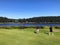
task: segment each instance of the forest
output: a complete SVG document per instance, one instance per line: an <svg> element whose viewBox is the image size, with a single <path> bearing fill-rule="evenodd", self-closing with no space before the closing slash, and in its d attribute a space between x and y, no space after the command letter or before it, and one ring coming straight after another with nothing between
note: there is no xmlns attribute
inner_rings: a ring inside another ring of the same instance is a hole
<svg viewBox="0 0 60 45"><path fill-rule="evenodd" d="M26 18L20 19L22 18L16 19L12 19L5 17L0 17L0 23L60 23L60 16L47 16L43 17L38 17Z"/></svg>

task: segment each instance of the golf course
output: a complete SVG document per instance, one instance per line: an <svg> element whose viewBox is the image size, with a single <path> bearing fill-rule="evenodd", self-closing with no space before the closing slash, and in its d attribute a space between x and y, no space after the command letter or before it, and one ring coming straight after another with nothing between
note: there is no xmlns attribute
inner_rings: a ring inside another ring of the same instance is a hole
<svg viewBox="0 0 60 45"><path fill-rule="evenodd" d="M60 45L60 29L53 29L53 35L49 35L49 29L40 29L39 33L35 33L33 32L37 29L31 28L27 28L25 29L0 29L0 45Z"/></svg>

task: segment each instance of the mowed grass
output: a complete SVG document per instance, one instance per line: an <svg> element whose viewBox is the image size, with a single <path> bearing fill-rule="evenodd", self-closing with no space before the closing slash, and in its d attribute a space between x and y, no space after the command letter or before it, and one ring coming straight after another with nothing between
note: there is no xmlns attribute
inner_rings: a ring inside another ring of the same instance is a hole
<svg viewBox="0 0 60 45"><path fill-rule="evenodd" d="M0 45L60 45L60 30L55 31L57 30L55 30L53 34L55 35L50 35L48 34L49 30L50 29L40 29L40 32L37 34L34 33L34 30L36 30L32 28L29 28L25 29L0 29ZM57 31L58 31L58 32L57 33Z"/></svg>

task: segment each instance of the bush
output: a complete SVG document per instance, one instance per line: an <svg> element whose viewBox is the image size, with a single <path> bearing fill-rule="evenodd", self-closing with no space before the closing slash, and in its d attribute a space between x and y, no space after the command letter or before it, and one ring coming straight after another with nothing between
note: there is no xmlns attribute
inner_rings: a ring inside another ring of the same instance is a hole
<svg viewBox="0 0 60 45"><path fill-rule="evenodd" d="M44 29L44 27L42 26L39 28Z"/></svg>
<svg viewBox="0 0 60 45"><path fill-rule="evenodd" d="M0 29L20 29L31 28L36 28L36 26L26 26L28 27L24 26L0 26ZM43 29L46 27L41 26L38 28Z"/></svg>
<svg viewBox="0 0 60 45"><path fill-rule="evenodd" d="M55 29L60 29L60 26L56 26Z"/></svg>

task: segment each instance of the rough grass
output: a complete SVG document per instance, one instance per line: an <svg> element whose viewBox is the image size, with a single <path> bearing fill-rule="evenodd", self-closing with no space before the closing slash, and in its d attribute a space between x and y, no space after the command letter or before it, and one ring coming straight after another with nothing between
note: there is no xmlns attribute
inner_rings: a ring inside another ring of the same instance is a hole
<svg viewBox="0 0 60 45"><path fill-rule="evenodd" d="M24 29L0 29L0 45L60 45L60 32L56 32L55 30L54 35L50 35L49 37L48 30L49 29L40 29L40 32L37 34L34 33L34 30L36 29L31 28L28 28Z"/></svg>

